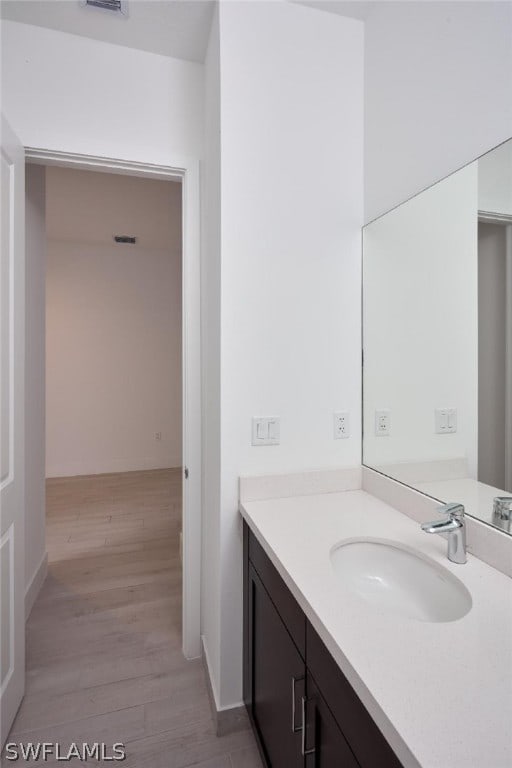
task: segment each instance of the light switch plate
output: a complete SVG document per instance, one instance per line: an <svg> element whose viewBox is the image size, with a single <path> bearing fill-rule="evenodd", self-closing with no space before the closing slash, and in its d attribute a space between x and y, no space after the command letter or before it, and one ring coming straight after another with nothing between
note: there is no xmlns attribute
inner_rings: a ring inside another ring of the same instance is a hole
<svg viewBox="0 0 512 768"><path fill-rule="evenodd" d="M278 445L280 442L280 417L253 417L252 422L252 446L259 446Z"/></svg>

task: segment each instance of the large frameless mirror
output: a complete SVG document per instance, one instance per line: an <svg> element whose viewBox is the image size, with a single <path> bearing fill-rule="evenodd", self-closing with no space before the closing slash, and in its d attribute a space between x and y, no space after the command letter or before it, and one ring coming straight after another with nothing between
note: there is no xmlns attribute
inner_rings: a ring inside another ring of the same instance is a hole
<svg viewBox="0 0 512 768"><path fill-rule="evenodd" d="M463 502L467 513L512 534L512 139L367 225L363 231L363 336L364 358L363 385L363 463L443 502Z"/></svg>

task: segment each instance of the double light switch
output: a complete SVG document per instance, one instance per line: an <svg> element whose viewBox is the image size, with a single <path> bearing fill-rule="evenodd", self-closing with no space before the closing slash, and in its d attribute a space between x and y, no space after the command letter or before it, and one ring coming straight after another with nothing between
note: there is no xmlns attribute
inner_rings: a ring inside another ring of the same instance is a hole
<svg viewBox="0 0 512 768"><path fill-rule="evenodd" d="M280 443L280 419L277 417L256 417L252 419L252 446L276 445Z"/></svg>

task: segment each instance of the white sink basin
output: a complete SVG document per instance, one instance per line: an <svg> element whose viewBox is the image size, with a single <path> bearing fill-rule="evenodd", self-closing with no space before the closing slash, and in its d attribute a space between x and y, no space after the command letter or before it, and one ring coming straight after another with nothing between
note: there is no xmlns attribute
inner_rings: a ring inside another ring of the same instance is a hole
<svg viewBox="0 0 512 768"><path fill-rule="evenodd" d="M395 542L381 539L352 539L334 546L330 555L332 565L341 587L383 611L389 612L422 621L433 622L446 622L458 620L468 613L472 605L471 595L463 584L446 569L415 551Z"/></svg>

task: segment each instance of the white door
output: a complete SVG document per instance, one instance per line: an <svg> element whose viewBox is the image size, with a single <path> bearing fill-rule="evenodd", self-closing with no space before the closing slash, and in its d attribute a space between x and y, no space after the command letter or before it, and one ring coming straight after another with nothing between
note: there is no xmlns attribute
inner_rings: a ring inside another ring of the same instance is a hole
<svg viewBox="0 0 512 768"><path fill-rule="evenodd" d="M1 162L0 217L0 339L1 343L0 400L0 671L0 747L4 744L23 696L25 683L24 556L24 301L25 284L24 219L24 150L2 116L0 140Z"/></svg>

